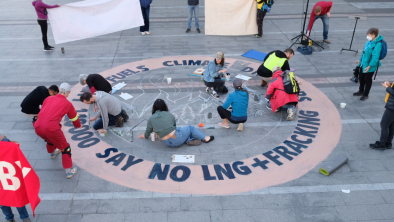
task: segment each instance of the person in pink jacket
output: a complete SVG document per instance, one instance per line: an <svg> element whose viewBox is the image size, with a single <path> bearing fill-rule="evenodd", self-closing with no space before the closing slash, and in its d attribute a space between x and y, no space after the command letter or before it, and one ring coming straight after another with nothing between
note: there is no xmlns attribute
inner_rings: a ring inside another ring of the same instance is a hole
<svg viewBox="0 0 394 222"><path fill-rule="evenodd" d="M37 1L33 1L32 4L35 8L38 18L38 24L40 25L42 34L42 39L44 46L44 51L53 51L54 49L54 47L53 47L48 44L47 35L48 26L47 21L48 18L47 13L47 9L56 8L61 6L60 4L58 5L47 5L40 0L35 0Z"/></svg>

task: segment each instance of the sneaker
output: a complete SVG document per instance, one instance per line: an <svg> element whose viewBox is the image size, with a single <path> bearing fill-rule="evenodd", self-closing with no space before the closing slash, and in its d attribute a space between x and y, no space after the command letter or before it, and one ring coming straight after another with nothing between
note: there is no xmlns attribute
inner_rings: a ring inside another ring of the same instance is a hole
<svg viewBox="0 0 394 222"><path fill-rule="evenodd" d="M237 129L239 131L243 131L243 123L240 123Z"/></svg>
<svg viewBox="0 0 394 222"><path fill-rule="evenodd" d="M370 148L380 150L385 150L386 148L386 144L381 144L380 141L376 141L375 144L370 144Z"/></svg>
<svg viewBox="0 0 394 222"><path fill-rule="evenodd" d="M294 108L288 108L287 111L287 120L289 121L293 120L295 115L294 110Z"/></svg>
<svg viewBox="0 0 394 222"><path fill-rule="evenodd" d="M197 32L200 33L201 33L200 29L196 29Z"/></svg>
<svg viewBox="0 0 394 222"><path fill-rule="evenodd" d="M253 38L260 38L263 37L257 34L253 36L255 37Z"/></svg>
<svg viewBox="0 0 394 222"><path fill-rule="evenodd" d="M267 81L263 80L262 79L261 86L262 87L263 87L267 85L269 83Z"/></svg>
<svg viewBox="0 0 394 222"><path fill-rule="evenodd" d="M13 219L11 220L7 220L7 222L17 222Z"/></svg>
<svg viewBox="0 0 394 222"><path fill-rule="evenodd" d="M122 111L121 115L123 118L124 122L127 122L129 118L129 117L126 112L126 111L122 109Z"/></svg>
<svg viewBox="0 0 394 222"><path fill-rule="evenodd" d="M332 43L327 39L326 39L322 41L326 43L329 44Z"/></svg>
<svg viewBox="0 0 394 222"><path fill-rule="evenodd" d="M220 98L218 94L216 93L211 93L211 96L216 99L219 99Z"/></svg>
<svg viewBox="0 0 394 222"><path fill-rule="evenodd" d="M187 144L191 146L196 146L201 144L201 140L198 140L194 139L189 141L188 142Z"/></svg>
<svg viewBox="0 0 394 222"><path fill-rule="evenodd" d="M24 219L23 222L31 222L30 218L26 218L28 219Z"/></svg>
<svg viewBox="0 0 394 222"><path fill-rule="evenodd" d="M53 51L54 49L55 48L46 47L45 46L44 51Z"/></svg>
<svg viewBox="0 0 394 222"><path fill-rule="evenodd" d="M186 31L186 33L189 33L191 30L188 28Z"/></svg>
<svg viewBox="0 0 394 222"><path fill-rule="evenodd" d="M73 167L71 168L65 169L66 171L66 175L67 179L69 179L74 176L77 172L77 168Z"/></svg>
<svg viewBox="0 0 394 222"><path fill-rule="evenodd" d="M150 35L150 32L149 31L145 31L146 36L147 35Z"/></svg>
<svg viewBox="0 0 394 222"><path fill-rule="evenodd" d="M120 115L117 119L115 126L116 127L123 127L124 121L123 117L121 116Z"/></svg>
<svg viewBox="0 0 394 222"><path fill-rule="evenodd" d="M55 151L50 154L51 159L54 159L61 151L60 150L56 148Z"/></svg>
<svg viewBox="0 0 394 222"><path fill-rule="evenodd" d="M56 48L52 46L51 46L48 47L54 49Z"/></svg>
<svg viewBox="0 0 394 222"><path fill-rule="evenodd" d="M205 91L208 93L210 93L211 89L210 87L207 87Z"/></svg>
<svg viewBox="0 0 394 222"><path fill-rule="evenodd" d="M141 32L141 35L146 35L146 32Z"/></svg>
<svg viewBox="0 0 394 222"><path fill-rule="evenodd" d="M270 103L267 103L266 106L267 109L272 110ZM274 112L278 112L279 110L278 109Z"/></svg>
<svg viewBox="0 0 394 222"><path fill-rule="evenodd" d="M359 99L362 101L364 101L370 97L364 95Z"/></svg>
<svg viewBox="0 0 394 222"><path fill-rule="evenodd" d="M392 143L387 143L386 141L386 145L385 143L386 146L386 149L392 149Z"/></svg>
<svg viewBox="0 0 394 222"><path fill-rule="evenodd" d="M353 96L362 96L364 92L362 92L358 91L358 92L353 93Z"/></svg>

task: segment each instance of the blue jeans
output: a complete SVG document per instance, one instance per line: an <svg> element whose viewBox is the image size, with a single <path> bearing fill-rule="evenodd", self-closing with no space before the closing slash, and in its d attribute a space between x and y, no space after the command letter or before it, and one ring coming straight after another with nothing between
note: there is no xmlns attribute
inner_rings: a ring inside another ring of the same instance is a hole
<svg viewBox="0 0 394 222"><path fill-rule="evenodd" d="M14 218L14 214L12 212L11 207L5 206L1 206L0 204L0 207L3 213L6 217L4 218L7 220L13 220ZM17 206L17 212L18 210L21 219L24 220L30 217L27 211L25 206L18 208Z"/></svg>
<svg viewBox="0 0 394 222"><path fill-rule="evenodd" d="M169 146L170 147L177 147L194 139L201 140L205 139L205 135L201 132L195 127L190 125L183 127L177 127L175 133L174 132L175 138L173 139L174 138L170 138L168 139L163 141L165 145Z"/></svg>
<svg viewBox="0 0 394 222"><path fill-rule="evenodd" d="M121 113L116 116L115 116L108 114L109 121L108 126L112 126L115 125L118 117L121 116L122 112ZM103 124L102 117L100 117L95 123L93 126L94 130L103 129Z"/></svg>
<svg viewBox="0 0 394 222"><path fill-rule="evenodd" d="M199 5L188 5L188 27L186 28L191 29L191 26L193 14L194 11L195 25L196 29L199 29L199 21L198 17L199 9Z"/></svg>
<svg viewBox="0 0 394 222"><path fill-rule="evenodd" d="M321 19L323 23L323 36L324 40L328 39L329 23L329 16L328 18L327 14L325 14L321 16L315 16L314 23L317 19Z"/></svg>
<svg viewBox="0 0 394 222"><path fill-rule="evenodd" d="M144 22L144 26L140 26L140 32L150 31L149 30L149 19L150 7L146 8L141 7L142 14Z"/></svg>

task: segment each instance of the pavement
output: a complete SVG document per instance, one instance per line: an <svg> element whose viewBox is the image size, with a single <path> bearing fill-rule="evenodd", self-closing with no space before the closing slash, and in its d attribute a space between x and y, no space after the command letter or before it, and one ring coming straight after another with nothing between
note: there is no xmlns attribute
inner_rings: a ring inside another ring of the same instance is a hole
<svg viewBox="0 0 394 222"><path fill-rule="evenodd" d="M128 63L146 59L170 56L197 55L214 57L217 51L223 51L227 57L254 63L259 62L240 56L251 49L266 52L286 48L291 45L291 39L300 33L303 2L289 0L277 1L264 21L264 38L256 39L251 36L204 36L204 1L200 1L200 35L195 30L193 21L192 32L186 33L187 6L184 0L153 1L151 8L151 36L141 36L137 28L93 38L57 45L55 51L49 53L42 50L41 35L34 11L29 1L0 0L0 125L0 133L20 143L21 149L40 178L42 203L36 208L36 216L32 221L47 222L136 221L213 221L394 221L394 167L392 150L379 151L370 149L369 145L380 138L380 119L384 111L384 100L386 93L380 82L393 81L394 55L390 46L394 45L394 30L392 23L394 16L394 4L389 0L374 2L363 0L335 0L331 12L329 38L332 43L325 50L306 56L296 53L289 63L303 80L311 83L326 95L338 109L342 124L342 131L339 143L327 158L303 176L283 184L247 192L228 195L202 195L144 191L110 182L79 167L79 172L71 179L66 179L59 156L53 160L47 155L44 141L35 134L30 118L20 112L20 103L31 90L40 85L47 86L64 82L76 85L80 73L98 73ZM223 129L214 129L219 142L191 149L184 145L176 151L196 155L197 164L211 164L227 162L251 157L280 143L289 136L297 124L296 120L282 124L281 116L272 114L263 107L263 111L245 125L244 135L230 135ZM192 96L197 96L204 88L197 77L186 76L195 68L179 66L147 71L143 77L130 77L125 80L128 85L124 90L135 97L127 103L136 110L125 129L129 129L142 119L150 117L148 102L157 96L159 88L171 94L169 98L182 100L190 91L187 82L194 81ZM348 48L352 37L355 20L347 18L346 14L362 14L368 16L368 20L358 22L352 48L361 51L366 40L366 31L372 27L379 28L389 47L388 55L383 61L371 90L369 99L363 102L351 95L358 90L358 85L349 81L360 53L340 52L341 48ZM157 141L153 144L135 139L132 146L118 135L111 133L104 141L121 149L125 152L155 162L170 164L173 151ZM195 113L200 112L200 105L191 105L187 108L182 107L181 102L169 104L180 125L195 125L202 120ZM318 172L319 167L341 154L349 158L349 162L327 178ZM259 86L256 76L247 85L261 99L266 90ZM311 37L318 41L322 41L322 22L316 21ZM249 148L237 148L246 143L256 141L261 131L267 133L272 131L263 141ZM172 76L174 81L180 83L179 87L167 87L164 81L165 76ZM47 0L46 4L65 4L71 2L66 0ZM236 64L228 72L236 74L243 64ZM141 93L137 85L146 87L146 93L137 100ZM49 27L48 37L50 45L55 44ZM143 132L145 122L136 129L136 135ZM348 103L345 109L338 108L341 102ZM208 124L215 125L218 120L214 118ZM310 8L317 2L310 1ZM59 50L62 46L65 50L64 54ZM347 194L341 190L351 190Z"/></svg>

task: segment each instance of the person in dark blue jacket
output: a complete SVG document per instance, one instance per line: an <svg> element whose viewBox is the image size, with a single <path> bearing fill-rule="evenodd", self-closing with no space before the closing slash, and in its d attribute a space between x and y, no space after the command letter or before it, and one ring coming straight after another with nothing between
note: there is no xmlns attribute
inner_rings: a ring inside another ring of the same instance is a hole
<svg viewBox="0 0 394 222"><path fill-rule="evenodd" d="M235 91L229 94L228 98L223 105L218 107L217 110L220 116L223 120L223 122L217 124L221 127L230 128L229 121L234 124L239 124L237 131L243 131L243 125L247 120L247 112L249 100L249 94L246 90L242 88L242 80L237 78L233 80L233 84ZM232 112L227 110L231 104L232 108Z"/></svg>
<svg viewBox="0 0 394 222"><path fill-rule="evenodd" d="M150 5L152 2L152 0L140 0L141 9L144 21L144 26L140 26L140 31L142 35L150 35L149 28L149 21Z"/></svg>

